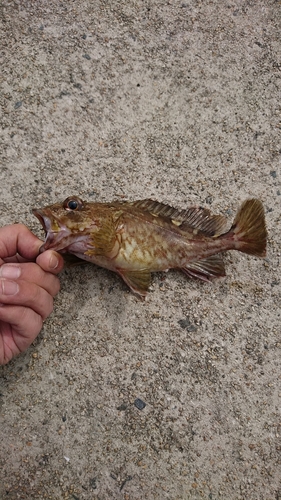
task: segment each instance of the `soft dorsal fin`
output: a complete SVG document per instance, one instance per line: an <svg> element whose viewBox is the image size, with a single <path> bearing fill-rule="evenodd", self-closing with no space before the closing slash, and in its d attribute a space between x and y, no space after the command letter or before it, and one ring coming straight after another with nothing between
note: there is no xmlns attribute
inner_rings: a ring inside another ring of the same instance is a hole
<svg viewBox="0 0 281 500"><path fill-rule="evenodd" d="M147 211L154 216L160 216L169 219L177 226L183 230L187 230L191 228L202 232L208 236L218 236L222 234L226 231L226 220L224 216L220 215L212 215L209 210L201 207L191 207L185 210L178 210L166 204L161 203L148 199L146 200L141 200L131 203L132 206L141 210Z"/></svg>
<svg viewBox="0 0 281 500"><path fill-rule="evenodd" d="M226 232L227 228L227 221L225 217L221 215L214 215L207 209L200 207L194 207L186 210L186 217L181 227L184 231L186 227L191 227L197 229L202 232L208 236L218 236Z"/></svg>

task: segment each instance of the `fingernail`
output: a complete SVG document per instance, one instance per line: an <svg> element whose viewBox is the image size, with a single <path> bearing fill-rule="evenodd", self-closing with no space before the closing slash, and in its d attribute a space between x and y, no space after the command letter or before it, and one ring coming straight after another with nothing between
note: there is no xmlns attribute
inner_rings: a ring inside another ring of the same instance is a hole
<svg viewBox="0 0 281 500"><path fill-rule="evenodd" d="M18 279L21 274L21 270L19 266L17 265L7 264L3 264L0 268L0 276L4 278L13 279Z"/></svg>
<svg viewBox="0 0 281 500"><path fill-rule="evenodd" d="M2 287L2 294L5 295L15 295L19 290L19 286L16 282L7 280L6 279L2 279L1 281L0 279L0 291Z"/></svg>
<svg viewBox="0 0 281 500"><path fill-rule="evenodd" d="M53 254L52 254L49 261L49 265L50 269L54 269L58 267L59 263L59 261L57 257Z"/></svg>

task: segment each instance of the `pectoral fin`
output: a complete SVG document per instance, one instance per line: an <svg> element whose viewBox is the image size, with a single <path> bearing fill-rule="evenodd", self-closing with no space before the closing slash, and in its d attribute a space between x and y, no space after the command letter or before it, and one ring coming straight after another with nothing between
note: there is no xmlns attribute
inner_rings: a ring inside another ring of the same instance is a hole
<svg viewBox="0 0 281 500"><path fill-rule="evenodd" d="M109 254L112 250L116 241L116 231L113 219L109 217L103 220L103 225L97 230L91 232L90 239L90 243L91 247L85 252L85 255L92 256Z"/></svg>
<svg viewBox="0 0 281 500"><path fill-rule="evenodd" d="M147 293L149 286L151 282L151 273L148 271L125 271L121 270L123 271L118 271L119 274L132 291L139 296L144 299Z"/></svg>
<svg viewBox="0 0 281 500"><path fill-rule="evenodd" d="M189 263L185 268L182 268L182 271L186 273L189 277L193 278L197 278L205 281L209 281L213 278L225 276L225 269L223 261L220 256L215 255L198 261Z"/></svg>

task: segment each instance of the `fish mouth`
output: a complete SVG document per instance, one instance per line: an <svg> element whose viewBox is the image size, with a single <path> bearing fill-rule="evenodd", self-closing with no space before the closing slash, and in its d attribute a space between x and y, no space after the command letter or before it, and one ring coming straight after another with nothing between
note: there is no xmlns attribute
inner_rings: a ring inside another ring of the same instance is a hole
<svg viewBox="0 0 281 500"><path fill-rule="evenodd" d="M32 212L37 218L41 224L46 234L48 233L48 232L51 228L51 221L50 217L46 216L42 210L33 208L35 209L32 209Z"/></svg>
<svg viewBox="0 0 281 500"><path fill-rule="evenodd" d="M56 251L62 251L65 247L65 242L62 241L68 236L69 236L70 232L65 226L61 225L59 221L53 216L52 212L47 209L32 209L32 212L37 218L41 224L45 233L45 241L39 250L39 254L40 254L49 249L52 249Z"/></svg>

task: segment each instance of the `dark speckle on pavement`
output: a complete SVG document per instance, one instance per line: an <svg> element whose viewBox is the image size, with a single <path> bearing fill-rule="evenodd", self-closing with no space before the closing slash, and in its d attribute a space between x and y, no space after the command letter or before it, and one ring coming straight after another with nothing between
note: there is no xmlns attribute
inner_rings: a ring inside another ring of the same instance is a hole
<svg viewBox="0 0 281 500"><path fill-rule="evenodd" d="M142 410L145 408L146 404L145 402L138 398L136 400L135 398L134 404L137 409Z"/></svg>

